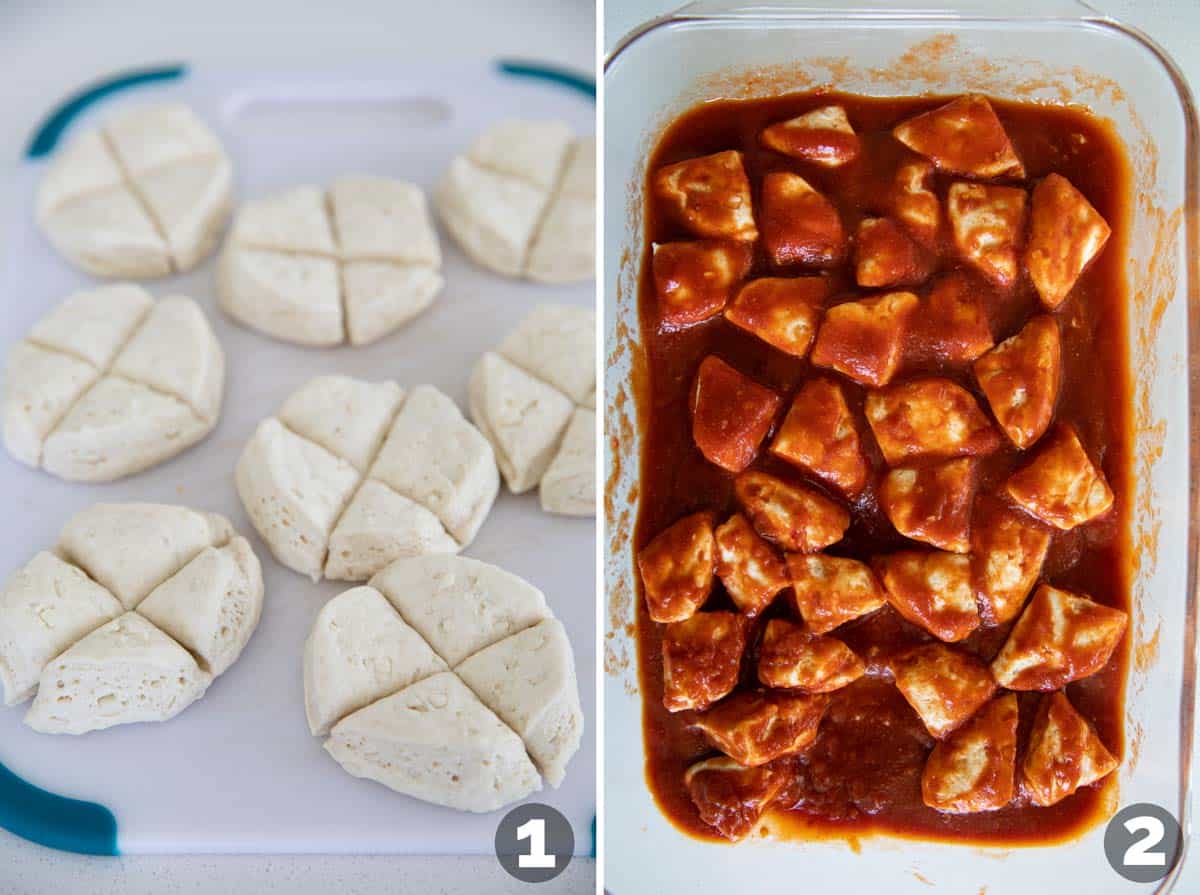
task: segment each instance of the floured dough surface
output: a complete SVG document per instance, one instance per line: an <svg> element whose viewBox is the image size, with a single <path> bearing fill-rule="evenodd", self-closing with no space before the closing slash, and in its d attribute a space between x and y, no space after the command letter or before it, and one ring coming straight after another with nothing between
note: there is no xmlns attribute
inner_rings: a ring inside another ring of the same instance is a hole
<svg viewBox="0 0 1200 895"><path fill-rule="evenodd" d="M0 680L7 706L35 698L24 720L39 732L79 734L126 723L168 720L203 695L210 683L237 660L260 620L264 590L260 566L248 542L222 517L172 504L97 504L78 513L66 522L55 550L40 552L7 580L0 594Z"/></svg>
<svg viewBox="0 0 1200 895"><path fill-rule="evenodd" d="M541 505L549 512L582 516L595 514L594 410L596 383L594 355L595 312L590 309L565 305L541 305L534 309L491 351L483 353L473 370L469 385L469 409L473 420L493 446L504 481L513 493L521 493L541 485Z"/></svg>
<svg viewBox="0 0 1200 895"><path fill-rule="evenodd" d="M499 274L555 284L582 282L595 276L595 138L574 139L570 129L562 122L509 120L500 122L479 136L465 153L453 159L434 192L434 203L440 218L464 252L478 264Z"/></svg>
<svg viewBox="0 0 1200 895"><path fill-rule="evenodd" d="M221 256L217 282L221 308L241 324L278 339L307 346L365 345L390 334L426 309L442 290L441 253L422 190L413 184L395 179L363 175L346 175L335 180L328 190L304 185L243 203Z"/></svg>
<svg viewBox="0 0 1200 895"><path fill-rule="evenodd" d="M470 544L490 510L498 491L499 477L491 445L447 396L429 384L405 390L393 381L373 383L342 376L321 376L309 381L287 399L277 415L264 420L244 448L235 471L236 488L252 523L280 563L313 579L365 580L399 557L454 553Z"/></svg>
<svg viewBox="0 0 1200 895"><path fill-rule="evenodd" d="M490 812L541 788L539 774L558 787L583 736L583 722L571 645L563 626L550 613L543 595L529 583L493 565L445 554L396 560L363 585L334 597L318 614L305 648L304 679L309 726L316 736L328 735L324 748L351 774L380 782L403 794L462 810Z"/></svg>
<svg viewBox="0 0 1200 895"><path fill-rule="evenodd" d="M190 270L214 250L233 203L233 175L231 162L216 135L185 105L172 103L130 108L115 115L96 130L85 132L59 151L41 181L36 198L36 220L50 243L72 264L93 276L144 279Z"/></svg>
<svg viewBox="0 0 1200 895"><path fill-rule="evenodd" d="M106 482L139 472L171 458L204 438L215 426L221 411L225 376L225 355L199 305L189 297L171 296L155 302L143 288L129 284L120 284L74 293L35 324L30 333L11 350L6 363L3 405L3 435L6 448L15 459L70 481Z"/></svg>

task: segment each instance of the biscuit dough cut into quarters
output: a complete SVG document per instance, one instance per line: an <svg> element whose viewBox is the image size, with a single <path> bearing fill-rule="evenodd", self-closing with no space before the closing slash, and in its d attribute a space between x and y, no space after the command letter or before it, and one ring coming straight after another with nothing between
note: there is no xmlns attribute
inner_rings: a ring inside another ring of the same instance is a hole
<svg viewBox="0 0 1200 895"><path fill-rule="evenodd" d="M260 620L264 591L260 564L249 544L223 517L169 504L98 504L70 518L55 549L40 552L7 580L0 595L0 681L6 706L35 698L23 720L38 732L78 734L126 723L167 720L204 695L209 685L238 659Z"/></svg>
<svg viewBox="0 0 1200 895"><path fill-rule="evenodd" d="M225 370L224 354L200 306L189 297L171 296L155 302L143 288L130 284L118 284L75 293L39 321L8 354L3 397L3 439L8 452L19 461L70 481L105 482L143 471L174 456L206 437L216 424L221 410Z"/></svg>
<svg viewBox="0 0 1200 895"><path fill-rule="evenodd" d="M509 120L498 123L478 137L466 153L455 158L434 191L434 203L440 218L465 253L480 265L499 274L555 284L579 282L594 277L595 253L595 138L575 139L569 127L563 122Z"/></svg>
<svg viewBox="0 0 1200 895"><path fill-rule="evenodd" d="M235 471L236 488L252 523L280 563L317 581L322 577L362 582L399 557L457 552L471 543L491 508L500 484L491 444L462 414L453 401L432 385L418 385L406 391L392 381L372 383L343 376L321 376L309 381L286 400L277 415L262 421L242 452Z"/></svg>
<svg viewBox="0 0 1200 895"><path fill-rule="evenodd" d="M541 592L524 580L487 563L447 554L398 559L361 586L345 592L328 602L318 615L305 646L304 675L307 717L313 735L327 736L323 747L352 775L374 780L404 794L465 811L488 812L540 790L539 773L557 787L582 738L583 724L571 645L562 624L553 617Z"/></svg>
<svg viewBox="0 0 1200 895"><path fill-rule="evenodd" d="M148 279L191 269L214 250L232 206L232 165L217 137L186 105L166 104L130 108L110 118L103 127L83 133L57 154L40 183L36 201L36 223L56 250L75 266L94 276Z"/></svg>
<svg viewBox="0 0 1200 895"><path fill-rule="evenodd" d="M595 313L593 309L563 305L539 305L495 349L480 356L469 382L469 410L473 421L493 445L500 470L509 489L518 495L538 485L541 507L548 512L578 516L595 515Z"/></svg>
<svg viewBox="0 0 1200 895"><path fill-rule="evenodd" d="M425 310L443 287L440 249L423 192L412 183L376 176L350 175L336 179L327 192L313 186L301 186L242 204L220 258L218 289L221 308L238 322L280 340L308 346L365 345L386 336Z"/></svg>

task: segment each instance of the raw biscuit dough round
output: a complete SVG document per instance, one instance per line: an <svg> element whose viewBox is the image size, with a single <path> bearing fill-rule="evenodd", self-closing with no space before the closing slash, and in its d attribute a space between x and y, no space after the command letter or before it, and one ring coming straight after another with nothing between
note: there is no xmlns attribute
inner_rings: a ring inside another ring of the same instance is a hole
<svg viewBox="0 0 1200 895"><path fill-rule="evenodd" d="M34 697L24 722L38 732L79 734L127 723L168 720L205 694L210 683L237 660L257 626L262 611L263 583L260 564L245 538L237 535L225 518L170 504L97 504L69 519L55 548L40 552L9 578L0 594L0 680L6 705L13 706Z"/></svg>
<svg viewBox="0 0 1200 895"><path fill-rule="evenodd" d="M49 241L69 262L90 274L101 277L145 279L190 270L213 251L230 212L233 195L232 165L218 138L188 106L175 103L130 108L113 116L101 128L83 133L57 154L42 179L36 198L36 221Z"/></svg>
<svg viewBox="0 0 1200 895"><path fill-rule="evenodd" d="M562 122L509 120L498 123L475 140L466 153L454 159L435 190L434 203L444 224L467 255L480 265L502 275L556 284L584 281L595 276L595 138L574 139L569 127Z"/></svg>
<svg viewBox="0 0 1200 895"><path fill-rule="evenodd" d="M226 359L200 306L190 298L175 295L155 302L141 286L116 284L73 294L33 326L28 335L12 349L7 359L3 401L3 439L8 452L21 462L70 481L106 482L142 471L179 454L208 435L220 417Z"/></svg>
<svg viewBox="0 0 1200 895"><path fill-rule="evenodd" d="M528 315L494 350L484 353L476 364L469 383L469 408L472 419L492 444L506 484L514 494L539 486L542 509L553 513L584 516L595 514L595 313L591 309L566 305L541 305Z"/></svg>
<svg viewBox="0 0 1200 895"><path fill-rule="evenodd" d="M499 480L493 450L485 437L465 418L454 402L432 385L420 385L405 391L393 381L372 383L343 376L318 376L286 400L279 413L260 424L243 451L236 468L236 488L252 523L281 564L312 578L363 581L398 557L457 552L471 543L495 501Z"/></svg>
<svg viewBox="0 0 1200 895"><path fill-rule="evenodd" d="M563 625L553 617L541 592L524 580L487 563L451 555L431 555L394 561L369 581L330 600L318 615L305 646L304 677L307 715L313 735L327 736L324 747L351 775L372 779L402 793L461 810L484 812L495 810L541 789L539 773L557 787L582 739L583 724L572 650Z"/></svg>
<svg viewBox="0 0 1200 895"><path fill-rule="evenodd" d="M426 309L442 289L440 249L422 190L408 182L375 176L351 175L338 178L327 192L304 185L241 205L220 259L218 286L221 308L240 323L281 340L308 346L365 345L389 334Z"/></svg>

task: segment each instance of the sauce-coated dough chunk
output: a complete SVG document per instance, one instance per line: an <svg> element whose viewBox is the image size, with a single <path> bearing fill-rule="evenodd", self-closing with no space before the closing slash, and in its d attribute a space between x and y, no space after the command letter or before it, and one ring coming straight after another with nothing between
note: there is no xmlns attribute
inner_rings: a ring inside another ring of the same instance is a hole
<svg viewBox="0 0 1200 895"><path fill-rule="evenodd" d="M783 560L771 545L758 535L743 514L735 514L715 530L716 556L716 574L741 612L748 617L754 617L764 610L779 592L789 585L787 570Z"/></svg>
<svg viewBox="0 0 1200 895"><path fill-rule="evenodd" d="M702 322L720 313L725 307L735 287L749 271L752 255L750 248L742 243L716 240L657 244L653 247L652 272L658 302L660 325L667 330L677 330Z"/></svg>
<svg viewBox="0 0 1200 895"><path fill-rule="evenodd" d="M773 172L764 177L762 187L762 207L761 211L763 240L772 262L781 267L796 265L820 268L835 266L845 259L848 249L848 237L834 204L799 175L791 172Z"/></svg>
<svg viewBox="0 0 1200 895"><path fill-rule="evenodd" d="M879 387L889 383L899 367L909 323L920 302L917 296L909 292L893 292L871 298L841 303L828 309L818 334L811 359L814 366L830 368L863 385Z"/></svg>
<svg viewBox="0 0 1200 895"><path fill-rule="evenodd" d="M810 487L790 484L768 474L755 470L750 470L738 476L734 484L735 494L757 531L786 550L800 552L815 552L840 540L850 523L849 513L841 506Z"/></svg>
<svg viewBox="0 0 1200 895"><path fill-rule="evenodd" d="M1112 507L1115 498L1101 469L1094 464L1083 447L1074 428L1065 424L1057 427L1042 442L1032 462L1012 475L1004 486L1008 495L1036 518L1061 530L1069 530L1104 514Z"/></svg>
<svg viewBox="0 0 1200 895"><path fill-rule="evenodd" d="M1014 796L1018 714L1017 695L1009 693L998 697L987 705L970 721L936 746L927 761L922 777L922 794L925 804L939 811L958 814L997 810L1008 804Z"/></svg>
<svg viewBox="0 0 1200 895"><path fill-rule="evenodd" d="M1090 676L1105 666L1120 642L1128 622L1128 613L1097 603L1087 597L1042 584L1029 602L991 666L993 675L1000 684L1011 690L1056 690L1075 680Z"/></svg>
<svg viewBox="0 0 1200 895"><path fill-rule="evenodd" d="M994 501L979 501L972 527L972 562L978 601L984 621L991 625L1004 624L1016 616L1040 574L1051 542L1051 532L1027 516Z"/></svg>
<svg viewBox="0 0 1200 895"><path fill-rule="evenodd" d="M653 178L653 194L686 227L697 236L752 242L759 236L754 219L749 182L746 176L741 152L731 150L680 162L660 169Z"/></svg>
<svg viewBox="0 0 1200 895"><path fill-rule="evenodd" d="M898 467L889 471L884 478L879 491L879 503L898 532L906 537L955 553L967 553L970 548L970 521L975 489L975 462L967 457L932 465L912 467Z"/></svg>
<svg viewBox="0 0 1200 895"><path fill-rule="evenodd" d="M940 551L904 551L875 559L890 604L904 618L945 642L956 642L965 638L980 625L968 557Z"/></svg>
<svg viewBox="0 0 1200 895"><path fill-rule="evenodd" d="M951 185L947 198L947 211L956 248L967 262L998 287L1009 288L1015 284L1020 271L1018 250L1023 235L1026 212L1026 194L1023 189L972 183L958 182Z"/></svg>
<svg viewBox="0 0 1200 895"><path fill-rule="evenodd" d="M802 625L783 619L771 619L766 626L760 647L757 679L767 687L801 690L810 693L825 693L837 690L855 681L866 672L865 663L846 644L834 637L814 634Z"/></svg>
<svg viewBox="0 0 1200 895"><path fill-rule="evenodd" d="M701 362L694 385L692 399L693 441L707 460L731 472L740 472L752 464L766 435L782 400L778 394L746 376L716 356L710 355Z"/></svg>
<svg viewBox="0 0 1200 895"><path fill-rule="evenodd" d="M925 280L930 273L930 259L914 239L900 225L888 218L865 218L859 224L856 237L855 252L856 280L859 286L870 288L883 288L901 285L915 285Z"/></svg>
<svg viewBox="0 0 1200 895"><path fill-rule="evenodd" d="M830 292L829 280L823 277L767 278L755 279L745 284L724 312L725 318L735 325L755 335L770 345L788 354L802 358L807 354L815 335L822 308Z"/></svg>
<svg viewBox="0 0 1200 895"><path fill-rule="evenodd" d="M788 554L787 559L797 610L813 633L823 634L847 622L875 611L885 604L886 596L877 578L868 565L857 560L820 554Z"/></svg>
<svg viewBox="0 0 1200 895"><path fill-rule="evenodd" d="M656 536L638 555L638 565L642 578L648 610L652 620L662 623L681 621L690 617L707 599L712 588L716 550L713 532L713 513L699 512L683 518Z"/></svg>
<svg viewBox="0 0 1200 895"><path fill-rule="evenodd" d="M987 666L973 655L939 643L934 643L910 649L895 657L890 664L897 688L916 712L931 735L943 739L970 718L996 692L996 685Z"/></svg>
<svg viewBox="0 0 1200 895"><path fill-rule="evenodd" d="M1036 442L1050 425L1061 382L1061 344L1057 322L1051 315L1041 315L1033 318L1015 335L1001 343L974 363L974 373L1002 430L1018 448L1026 449Z"/></svg>
<svg viewBox="0 0 1200 895"><path fill-rule="evenodd" d="M857 496L865 487L870 471L870 465L863 449L857 427L841 387L832 379L818 378L807 381L796 394L786 417L770 446L772 454L807 471L834 486L848 496Z"/></svg>
<svg viewBox="0 0 1200 895"><path fill-rule="evenodd" d="M1083 195L1065 177L1051 173L1033 189L1031 233L1025 255L1025 263L1032 281L1046 307L1053 310L1066 299L1081 274L1104 247L1111 233L1110 227Z"/></svg>
<svg viewBox="0 0 1200 895"><path fill-rule="evenodd" d="M942 378L925 378L910 381L868 394L865 405L866 416L886 461L891 465L917 459L988 455L999 447L1000 438L971 394L951 380Z"/></svg>
<svg viewBox="0 0 1200 895"><path fill-rule="evenodd" d="M1079 789L1105 777L1119 766L1119 762L1104 745L1095 729L1072 705L1062 690L1041 697L1022 767L1022 780L1034 803L1044 807L1056 804Z"/></svg>
<svg viewBox="0 0 1200 895"><path fill-rule="evenodd" d="M900 142L929 159L941 170L950 173L986 179L1001 177L1024 178L1025 171L1003 126L987 98L980 95L966 95L928 112L919 115L896 126L892 133Z"/></svg>
<svg viewBox="0 0 1200 895"><path fill-rule="evenodd" d="M794 755L806 749L816 737L820 722L828 704L827 697L784 693L742 691L723 701L698 717L695 725L715 747L744 766L757 767L787 755Z"/></svg>
<svg viewBox="0 0 1200 895"><path fill-rule="evenodd" d="M671 713L689 709L702 710L728 695L737 685L742 656L745 650L750 622L742 615L721 611L696 613L686 620L667 624L662 633L664 705Z"/></svg>
<svg viewBox="0 0 1200 895"><path fill-rule="evenodd" d="M857 158L860 151L860 142L843 107L834 105L818 108L791 119L768 126L759 136L763 145L784 155L832 168L841 166Z"/></svg>
<svg viewBox="0 0 1200 895"><path fill-rule="evenodd" d="M737 841L747 836L779 793L793 777L793 772L787 759L750 769L723 755L700 761L690 767L684 775L684 784L703 821L727 839Z"/></svg>

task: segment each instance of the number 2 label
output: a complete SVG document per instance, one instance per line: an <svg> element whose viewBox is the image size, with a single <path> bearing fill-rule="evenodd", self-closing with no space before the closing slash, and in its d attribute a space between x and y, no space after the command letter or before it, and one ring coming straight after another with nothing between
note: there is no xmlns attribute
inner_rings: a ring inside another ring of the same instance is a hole
<svg viewBox="0 0 1200 895"><path fill-rule="evenodd" d="M1162 842L1165 836L1165 826L1159 818L1147 815L1141 815L1124 821L1124 827L1130 834L1145 833L1143 837L1134 840L1125 852L1123 861L1127 867L1162 867L1166 865L1166 856L1164 852L1151 850Z"/></svg>
<svg viewBox="0 0 1200 895"><path fill-rule="evenodd" d="M522 868L537 869L553 869L556 865L556 855L546 853L545 846L545 836L546 824L543 818L533 818L516 828L516 836L519 841L529 840L530 844L529 854L522 854L518 856L518 866Z"/></svg>

